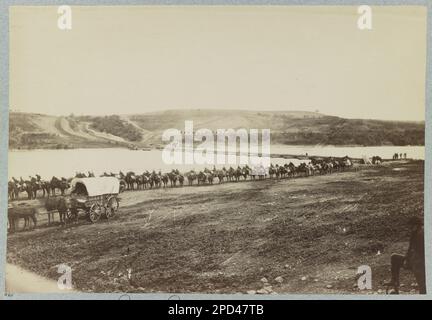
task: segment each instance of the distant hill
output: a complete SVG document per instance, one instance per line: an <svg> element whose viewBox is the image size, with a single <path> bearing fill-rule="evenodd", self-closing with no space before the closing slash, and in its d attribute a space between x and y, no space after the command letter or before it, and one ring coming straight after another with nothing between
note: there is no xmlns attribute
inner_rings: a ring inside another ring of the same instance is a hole
<svg viewBox="0 0 432 320"><path fill-rule="evenodd" d="M52 149L63 148L110 147L159 147L165 145L161 140L162 132L170 127L184 130L184 120L193 120L195 129L206 128L214 130L221 128L271 129L271 138L272 144L309 145L363 145L367 146L390 145L424 145L424 138L425 126L424 122L403 122L357 119L346 119L312 112L294 111L258 111L193 109L195 110L172 110L150 113L130 115L112 115L103 117L89 116L76 116L60 117L40 114L11 112L9 123L9 145L11 149L18 149L47 148Z"/></svg>

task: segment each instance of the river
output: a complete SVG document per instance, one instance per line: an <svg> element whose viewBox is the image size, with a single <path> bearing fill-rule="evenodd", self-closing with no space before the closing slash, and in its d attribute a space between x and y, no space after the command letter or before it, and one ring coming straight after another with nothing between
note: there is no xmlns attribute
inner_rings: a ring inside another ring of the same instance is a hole
<svg viewBox="0 0 432 320"><path fill-rule="evenodd" d="M139 173L149 170L159 170L165 172L175 168L183 172L193 169L198 170L204 169L205 165L195 165L164 164L162 160L162 150L153 150L149 151L108 148L102 149L80 149L58 150L10 150L8 156L9 166L8 175L9 179L12 177L25 179L38 173L44 179L49 179L53 176L64 177L72 177L77 172L83 172L92 171L97 175L107 172L132 171ZM329 156L341 157L347 155L351 157L358 158L365 156L371 157L377 155L383 158L391 158L394 153L407 153L407 158L424 159L425 149L421 146L407 146L399 147L393 146L371 147L345 147L323 146L292 146L276 145L271 147L271 153L276 154L302 155ZM283 164L290 161L297 165L302 161L295 159L290 160L277 158L272 158L271 162L275 164ZM212 169L212 164L206 166Z"/></svg>

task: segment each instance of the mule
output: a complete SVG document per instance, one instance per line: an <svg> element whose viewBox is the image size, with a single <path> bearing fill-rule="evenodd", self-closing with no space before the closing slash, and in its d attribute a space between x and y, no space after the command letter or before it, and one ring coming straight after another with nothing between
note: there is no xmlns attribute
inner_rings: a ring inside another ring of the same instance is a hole
<svg viewBox="0 0 432 320"><path fill-rule="evenodd" d="M10 228L10 232L12 233L16 231L16 226L20 219L25 219L24 230L28 227L32 228L31 227L31 221L33 224L33 229L36 227L37 223L37 218L36 216L37 212L35 208L34 207L22 206L18 206L14 207L8 208L8 219Z"/></svg>

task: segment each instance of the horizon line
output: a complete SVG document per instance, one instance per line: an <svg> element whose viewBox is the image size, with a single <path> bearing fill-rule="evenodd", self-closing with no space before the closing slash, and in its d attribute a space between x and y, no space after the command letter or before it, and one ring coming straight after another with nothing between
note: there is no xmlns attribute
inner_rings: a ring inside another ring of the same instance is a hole
<svg viewBox="0 0 432 320"><path fill-rule="evenodd" d="M305 113L319 115L323 117L332 117L344 119L355 120L368 120L377 121L400 122L410 122L425 123L426 119L418 120L385 119L377 118L361 118L355 117L351 118L334 115L330 115L325 113L320 112L319 110L315 111L295 109L295 110L260 109L252 110L243 109L211 108L171 108L167 109L154 111L134 112L120 113L94 113L82 114L84 113L76 114L73 112L67 113L60 113L56 114L52 113L22 111L18 109L8 109L8 113L12 113L33 114L50 116L61 117L68 117L72 115L76 117L100 117L116 115L119 116L147 115L154 114L161 114L165 112L186 111L211 111L224 112L231 111L249 113Z"/></svg>

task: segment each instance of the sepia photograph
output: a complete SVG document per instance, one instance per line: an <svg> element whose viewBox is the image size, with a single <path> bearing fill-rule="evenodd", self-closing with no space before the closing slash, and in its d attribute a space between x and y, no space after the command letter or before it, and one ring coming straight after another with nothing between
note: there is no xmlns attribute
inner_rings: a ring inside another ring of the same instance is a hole
<svg viewBox="0 0 432 320"><path fill-rule="evenodd" d="M3 212L5 238L5 294L35 293L78 294L224 294L252 298L305 294L324 295L427 295L424 225L425 211L425 129L427 62L427 6L416 5L295 5L111 5L15 5L9 7L9 83L7 173L2 180L7 187L7 212Z"/></svg>

